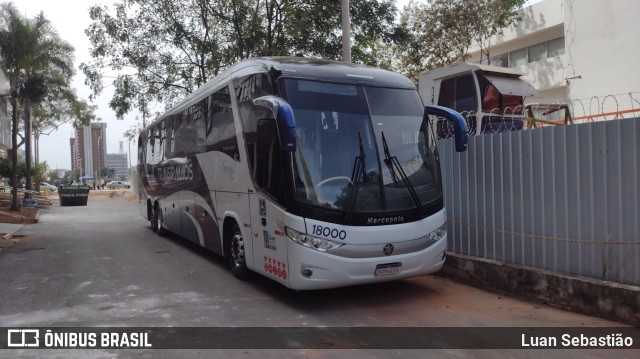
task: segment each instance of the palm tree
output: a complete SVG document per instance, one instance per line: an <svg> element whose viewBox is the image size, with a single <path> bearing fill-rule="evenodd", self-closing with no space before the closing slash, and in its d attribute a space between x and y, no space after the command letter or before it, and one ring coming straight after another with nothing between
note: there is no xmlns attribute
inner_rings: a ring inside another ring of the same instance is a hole
<svg viewBox="0 0 640 359"><path fill-rule="evenodd" d="M0 68L9 79L11 92L12 118L12 148L11 152L12 170L11 178L13 186L11 209L17 209L17 150L18 122L17 107L19 97L23 100L25 115L25 129L27 133L25 140L27 144L27 190L31 187L29 170L30 164L30 104L32 100L40 100L42 92L32 86L39 81L29 81L30 77L36 79L38 75L46 74L53 69L64 75L68 81L74 73L73 68L73 47L67 42L60 39L50 22L41 13L32 19L24 18L12 2L0 4Z"/></svg>

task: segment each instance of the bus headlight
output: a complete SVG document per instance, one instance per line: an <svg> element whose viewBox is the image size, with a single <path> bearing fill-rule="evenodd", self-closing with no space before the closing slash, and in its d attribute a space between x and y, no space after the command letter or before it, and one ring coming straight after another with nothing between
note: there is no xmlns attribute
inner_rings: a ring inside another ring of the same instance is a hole
<svg viewBox="0 0 640 359"><path fill-rule="evenodd" d="M285 230L288 237L297 243L310 248L323 252L328 252L336 249L343 246L345 244L338 242L334 241L309 235L304 233L299 232L288 227L287 226Z"/></svg>
<svg viewBox="0 0 640 359"><path fill-rule="evenodd" d="M446 235L447 231L446 226L446 221L442 226L435 230L431 232L427 235L428 239L434 242L436 242Z"/></svg>

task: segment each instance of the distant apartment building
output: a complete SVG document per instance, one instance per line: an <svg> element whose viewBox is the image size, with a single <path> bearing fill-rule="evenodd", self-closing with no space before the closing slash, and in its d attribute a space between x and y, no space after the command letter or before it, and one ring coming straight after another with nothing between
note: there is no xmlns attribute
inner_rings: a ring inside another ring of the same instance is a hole
<svg viewBox="0 0 640 359"><path fill-rule="evenodd" d="M55 168L57 169L53 170L58 178L63 178L68 170L66 169L61 169Z"/></svg>
<svg viewBox="0 0 640 359"><path fill-rule="evenodd" d="M503 34L492 38L490 48L490 65L516 68L526 74L521 78L530 83L540 92L541 98L527 98L526 103L553 103L567 102L572 104L576 115L613 112L633 108L640 108L640 72L636 69L635 60L640 57L640 41L636 40L640 29L638 18L640 11L640 1L633 0L600 1L566 0L544 0L523 9L521 13L522 20L516 25L505 29ZM478 46L471 49L471 58L466 61L487 64L487 58L482 57Z"/></svg>
<svg viewBox="0 0 640 359"><path fill-rule="evenodd" d="M97 172L100 167L104 167L106 163L106 123L92 123L88 126L77 127L75 130L75 138L70 139L72 163L72 169L77 170L80 176L97 176Z"/></svg>
<svg viewBox="0 0 640 359"><path fill-rule="evenodd" d="M106 154L106 162L105 167L114 169L115 173L115 178L119 179L122 178L129 178L128 168L127 163L127 154L123 154L117 153L119 154Z"/></svg>
<svg viewBox="0 0 640 359"><path fill-rule="evenodd" d="M71 162L71 170L75 170L77 161L76 160L76 154L74 150L75 146L75 137L73 137L69 139L70 150Z"/></svg>

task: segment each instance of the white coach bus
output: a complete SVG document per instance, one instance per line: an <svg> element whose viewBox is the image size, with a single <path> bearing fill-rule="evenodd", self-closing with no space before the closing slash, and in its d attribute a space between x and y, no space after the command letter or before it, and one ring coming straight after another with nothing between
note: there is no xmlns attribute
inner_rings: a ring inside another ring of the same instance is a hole
<svg viewBox="0 0 640 359"><path fill-rule="evenodd" d="M140 211L159 235L170 231L227 258L233 274L242 280L254 271L296 290L320 289L386 281L433 273L444 265L446 244L446 219L438 158L434 134L429 125L429 116L448 117L455 125L457 151L466 150L466 124L458 112L435 106L424 106L413 83L405 77L389 71L351 64L301 58L257 58L240 62L205 84L143 130L138 141Z"/></svg>

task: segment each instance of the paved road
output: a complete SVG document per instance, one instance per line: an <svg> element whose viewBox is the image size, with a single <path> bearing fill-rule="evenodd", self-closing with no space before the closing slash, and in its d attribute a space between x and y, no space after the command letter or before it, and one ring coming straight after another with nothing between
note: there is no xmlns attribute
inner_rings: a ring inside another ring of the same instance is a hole
<svg viewBox="0 0 640 359"><path fill-rule="evenodd" d="M247 282L236 280L227 269L223 259L180 238L156 236L138 213L136 202L106 197L91 197L87 207L61 207L56 204L42 213L38 224L26 226L19 233L21 243L0 252L0 327L17 326L133 326L215 327L294 326L360 327L414 326L483 327L487 326L514 327L552 326L569 327L615 326L619 324L516 299L466 286L434 275L385 284L311 292L294 292L259 276ZM0 353L0 357L33 357L132 358L211 357L223 355L230 357L294 357L298 356L367 358L374 357L425 357L425 351L411 350L322 350L281 350L265 352L256 350L216 351L69 350L41 351L25 350ZM603 357L607 351L595 350L578 352L557 350L529 351L492 350L479 351L457 350L430 351L431 356L464 358L489 357ZM640 357L640 351L615 351L615 357Z"/></svg>

